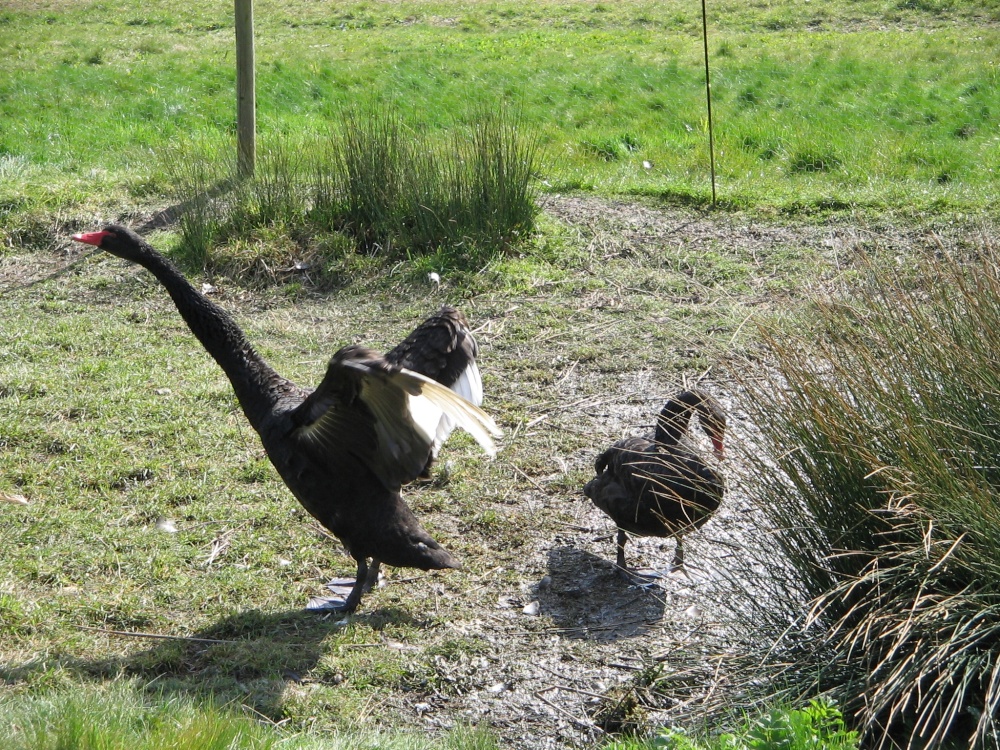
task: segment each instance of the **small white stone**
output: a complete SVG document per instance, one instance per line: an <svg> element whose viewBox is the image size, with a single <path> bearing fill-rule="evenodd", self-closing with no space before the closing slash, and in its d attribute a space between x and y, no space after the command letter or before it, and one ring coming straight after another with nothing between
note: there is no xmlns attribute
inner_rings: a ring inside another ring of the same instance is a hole
<svg viewBox="0 0 1000 750"><path fill-rule="evenodd" d="M172 520L160 517L156 522L155 527L158 530L167 533L177 533L177 529L174 522Z"/></svg>

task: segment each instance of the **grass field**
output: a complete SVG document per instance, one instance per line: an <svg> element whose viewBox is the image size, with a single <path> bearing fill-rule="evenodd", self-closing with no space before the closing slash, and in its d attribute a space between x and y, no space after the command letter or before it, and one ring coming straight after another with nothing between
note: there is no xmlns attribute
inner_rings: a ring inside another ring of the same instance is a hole
<svg viewBox="0 0 1000 750"><path fill-rule="evenodd" d="M541 186L651 195L704 204L710 195L700 19L696 3L661 3L403 3L393 4L257 3L258 120L262 143L300 139L335 126L342 106L362 100L390 101L422 128L445 129L477 107L504 101L517 105L546 147ZM997 172L997 3L940 2L728 3L710 5L710 33L719 188L722 200L733 205L794 210L839 207L981 210L991 207ZM75 3L8 3L0 14L0 60L0 206L15 217L23 211L120 210L169 194L169 162L180 157L175 146L206 140L228 142L234 131L232 10L214 3L148 4L118 1Z"/></svg>
<svg viewBox="0 0 1000 750"><path fill-rule="evenodd" d="M625 588L613 573L613 525L581 497L595 454L613 439L646 428L665 397L684 381L699 380L729 406L736 456L754 437L732 379L757 377L760 322L786 332L808 330L814 293L852 291L869 260L907 276L924 256L970 254L997 241L1000 6L994 1L709 3L721 211L710 211L699 7L678 2L256 3L261 147L306 148L358 100L392 102L420 132L441 137L482 105L511 102L543 145L536 188L542 211L535 236L516 250L445 272L440 288L426 280L436 256L391 261L348 252L322 290L300 273L205 278L196 264L184 268L196 283L215 281L215 295L279 372L306 386L317 384L330 353L352 341L387 349L443 301L460 304L478 330L489 410L507 432L497 461L485 461L465 436L453 440L431 482L407 490L407 503L466 567L438 575L395 569L352 618L316 617L303 604L354 565L295 502L270 466L225 381L148 273L68 241L68 234L118 217L139 224L176 199L176 176L208 152L231 149L234 126L231 7L222 3L12 1L0 10L0 493L28 500L0 508L0 709L23 718L0 742L18 750L48 750L65 730L69 747L141 747L140 736L165 744L214 727L203 747L455 747L597 747L621 730L651 731L675 718L669 707L714 681L711 665L727 655L710 595L718 573L751 537L756 499L735 467L724 511L690 543L693 577L647 591ZM641 564L666 565L673 543L639 539L629 550ZM88 740L81 716L111 704L123 711ZM172 224L150 237L166 253L176 249L179 229Z"/></svg>
<svg viewBox="0 0 1000 750"><path fill-rule="evenodd" d="M736 483L721 515L688 547L695 578L646 593L623 588L612 568L611 526L579 494L596 451L617 436L643 427L663 398L686 378L708 373L703 385L721 394L731 410L734 446L746 439L739 409L728 393L728 368L745 368L754 315L799 309L812 289L850 284L860 249L891 259L902 245L917 255L964 244L965 234L944 222L909 234L844 224L836 229L705 218L592 200L549 203L543 243L520 259L497 264L458 288L447 274L440 290L404 269L360 276L349 286L330 293L285 295L280 287L254 293L227 283L217 297L281 372L305 384L317 381L331 350L356 339L385 349L444 299L458 300L479 329L488 408L507 432L500 458L488 463L462 438L447 451L451 471L407 492L407 501L466 568L440 575L390 569L387 581L353 618L320 618L302 609L330 577L351 573L353 565L290 498L246 424L224 378L187 330L160 288L145 273L102 254L73 258L42 252L10 254L3 261L0 427L0 492L25 496L29 505L0 505L2 662L6 696L22 699L81 689L101 692L126 677L140 690L240 707L277 724L285 734L365 731L392 714L394 729L440 732L458 722L498 735L500 746L577 745L601 741L623 690L644 665L660 664L683 680L704 679L688 658L716 648L703 595L745 528L753 504ZM672 545L642 539L629 547L637 564L666 565ZM521 611L536 599L542 606L537 618Z"/></svg>

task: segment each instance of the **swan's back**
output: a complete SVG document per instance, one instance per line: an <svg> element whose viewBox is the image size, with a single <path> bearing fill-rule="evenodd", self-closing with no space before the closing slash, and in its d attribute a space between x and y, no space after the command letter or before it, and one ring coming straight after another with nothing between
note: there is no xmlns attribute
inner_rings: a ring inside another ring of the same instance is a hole
<svg viewBox="0 0 1000 750"><path fill-rule="evenodd" d="M401 342L385 355L386 362L416 372L440 383L476 406L482 406L484 396L481 376L476 359L480 350L465 317L457 308L446 305L416 328ZM420 476L429 477L432 463L455 427L455 422L447 415L442 415L432 445L431 455Z"/></svg>
<svg viewBox="0 0 1000 750"><path fill-rule="evenodd" d="M446 305L416 328L401 342L385 355L385 360L392 364L419 373L452 389L477 406L481 405L483 397L481 380L476 361L479 349L465 316L456 308Z"/></svg>

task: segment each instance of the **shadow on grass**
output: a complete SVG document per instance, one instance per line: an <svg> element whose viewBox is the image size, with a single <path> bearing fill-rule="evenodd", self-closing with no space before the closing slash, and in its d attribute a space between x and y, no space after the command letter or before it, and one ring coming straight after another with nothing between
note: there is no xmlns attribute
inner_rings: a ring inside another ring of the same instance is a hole
<svg viewBox="0 0 1000 750"><path fill-rule="evenodd" d="M550 616L566 638L610 642L641 636L659 624L664 614L664 593L656 587L642 588L630 585L619 576L614 562L572 547L557 547L548 552L549 585L536 592L542 612Z"/></svg>
<svg viewBox="0 0 1000 750"><path fill-rule="evenodd" d="M207 189L194 196L158 210L141 223L133 226L134 231L142 235L158 229L164 229L177 223L183 214L192 210L231 191L242 182L242 178L230 177L219 181Z"/></svg>
<svg viewBox="0 0 1000 750"><path fill-rule="evenodd" d="M127 638L141 645L129 653L105 659L86 660L68 656L39 658L20 665L0 665L0 680L12 684L35 681L40 674L59 669L79 679L97 682L137 677L155 695L172 694L247 706L275 722L284 718L283 704L288 686L298 683L337 685L341 679L335 661L323 664L325 655L343 655L357 649L380 647L381 643L326 643L327 639L344 630L344 615L294 610L281 612L243 611L230 615L188 636L169 636L101 630L112 638ZM404 611L390 608L355 616L376 630L402 622L419 626L420 622Z"/></svg>

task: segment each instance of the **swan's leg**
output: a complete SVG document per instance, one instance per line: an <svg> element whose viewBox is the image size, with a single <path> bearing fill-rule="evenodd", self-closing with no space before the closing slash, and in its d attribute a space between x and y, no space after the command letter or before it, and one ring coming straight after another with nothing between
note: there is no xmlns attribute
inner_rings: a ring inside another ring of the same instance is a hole
<svg viewBox="0 0 1000 750"><path fill-rule="evenodd" d="M625 531L619 528L617 534L617 556L616 565L620 571L627 571L625 559L625 546L628 539Z"/></svg>
<svg viewBox="0 0 1000 750"><path fill-rule="evenodd" d="M354 585L343 605L336 607L336 611L341 611L347 613L351 613L355 611L361 600L363 594L366 591L365 586L369 570L366 558L362 558L358 559L357 573Z"/></svg>
<svg viewBox="0 0 1000 750"><path fill-rule="evenodd" d="M675 554L671 566L671 573L675 573L686 572L684 566L683 537L679 535L676 538L676 545Z"/></svg>
<svg viewBox="0 0 1000 750"><path fill-rule="evenodd" d="M370 592L377 583L380 569L380 560L376 558L372 558L372 563L365 576L362 591L364 593ZM359 571L359 579L360 577L360 569Z"/></svg>
<svg viewBox="0 0 1000 750"><path fill-rule="evenodd" d="M625 582L631 585L648 586L652 584L659 575L655 573L649 574L629 569L626 564L625 559L625 546L628 540L626 532L619 527L617 537L617 555L616 566L618 574Z"/></svg>
<svg viewBox="0 0 1000 750"><path fill-rule="evenodd" d="M617 534L617 553L616 566L618 575L629 584L642 584L646 580L640 575L633 572L627 567L625 559L625 546L628 540L626 532L619 528Z"/></svg>

